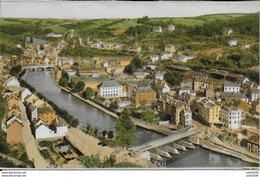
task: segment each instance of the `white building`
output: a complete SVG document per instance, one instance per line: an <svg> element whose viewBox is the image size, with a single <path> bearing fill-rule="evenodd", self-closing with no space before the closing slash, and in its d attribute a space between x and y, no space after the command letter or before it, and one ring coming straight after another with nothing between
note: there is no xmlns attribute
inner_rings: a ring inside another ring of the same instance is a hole
<svg viewBox="0 0 260 177"><path fill-rule="evenodd" d="M184 115L184 126L191 126L192 124L192 111L189 109L185 109L183 113Z"/></svg>
<svg viewBox="0 0 260 177"><path fill-rule="evenodd" d="M171 31L175 30L175 26L173 24L169 24L171 25L168 25L167 29L169 30L167 31Z"/></svg>
<svg viewBox="0 0 260 177"><path fill-rule="evenodd" d="M170 91L170 87L166 84L168 83L165 83L162 89L162 93L169 93Z"/></svg>
<svg viewBox="0 0 260 177"><path fill-rule="evenodd" d="M6 84L5 82L6 87L20 87L20 83L19 82L15 76L14 76L10 78L6 81Z"/></svg>
<svg viewBox="0 0 260 177"><path fill-rule="evenodd" d="M38 119L35 123L34 128L35 126L35 139L44 139L59 138L67 135L68 134L68 130L67 125L64 124L60 125L56 125L54 129L53 130L48 127L45 123L45 122L40 119Z"/></svg>
<svg viewBox="0 0 260 177"><path fill-rule="evenodd" d="M233 40L229 40L229 46L236 46L237 44L237 39L231 39Z"/></svg>
<svg viewBox="0 0 260 177"><path fill-rule="evenodd" d="M162 59L167 59L171 58L173 54L168 52L166 53L162 53L161 58Z"/></svg>
<svg viewBox="0 0 260 177"><path fill-rule="evenodd" d="M223 121L226 128L227 127L229 129L237 129L241 127L242 111L242 109L234 108L230 107L232 108L230 108L225 107L221 109L220 116L221 121Z"/></svg>
<svg viewBox="0 0 260 177"><path fill-rule="evenodd" d="M27 97L27 96L32 94L30 90L26 88L25 87L22 91L21 96L21 101L24 102L26 97Z"/></svg>
<svg viewBox="0 0 260 177"><path fill-rule="evenodd" d="M62 34L58 33L55 33L51 32L53 33L49 33L48 32L47 37L56 37L57 38L62 37Z"/></svg>
<svg viewBox="0 0 260 177"><path fill-rule="evenodd" d="M251 88L251 100L252 102L258 99L259 97L259 89L255 88Z"/></svg>
<svg viewBox="0 0 260 177"><path fill-rule="evenodd" d="M225 92L240 93L240 89L241 85L238 83L231 82L227 81L225 81L224 84L224 92Z"/></svg>
<svg viewBox="0 0 260 177"><path fill-rule="evenodd" d="M160 72L162 71L157 71L155 75L155 79L158 80L162 80L163 82L164 76L165 71L164 73L164 71Z"/></svg>
<svg viewBox="0 0 260 177"><path fill-rule="evenodd" d="M179 95L183 95L181 94L186 93L190 94L190 90L191 91L189 87L183 87L185 88L181 88L179 91Z"/></svg>
<svg viewBox="0 0 260 177"><path fill-rule="evenodd" d="M152 55L150 55L150 59L153 63L157 62L160 58L160 56L156 54Z"/></svg>
<svg viewBox="0 0 260 177"><path fill-rule="evenodd" d="M182 55L177 59L182 62L187 62L189 60L194 58L196 56L192 55Z"/></svg>
<svg viewBox="0 0 260 177"><path fill-rule="evenodd" d="M38 118L38 108L36 107L32 107L31 110L31 121L32 121Z"/></svg>
<svg viewBox="0 0 260 177"><path fill-rule="evenodd" d="M127 93L123 92L122 85L116 81L115 80L112 80L108 81L104 81L100 87L100 93L101 97L105 97L106 98L111 97L109 98L118 97L122 97L127 95L125 94Z"/></svg>

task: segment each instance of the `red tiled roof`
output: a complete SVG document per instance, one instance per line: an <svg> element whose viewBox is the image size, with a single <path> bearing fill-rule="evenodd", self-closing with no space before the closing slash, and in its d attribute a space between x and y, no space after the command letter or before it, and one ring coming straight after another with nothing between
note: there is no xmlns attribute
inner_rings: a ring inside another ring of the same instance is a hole
<svg viewBox="0 0 260 177"><path fill-rule="evenodd" d="M248 141L259 145L259 136L256 136L255 135L251 136L248 140Z"/></svg>

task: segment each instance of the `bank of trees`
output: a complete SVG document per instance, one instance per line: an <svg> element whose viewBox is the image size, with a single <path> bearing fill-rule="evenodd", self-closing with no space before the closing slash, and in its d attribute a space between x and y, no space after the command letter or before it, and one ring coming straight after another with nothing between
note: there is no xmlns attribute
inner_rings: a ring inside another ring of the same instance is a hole
<svg viewBox="0 0 260 177"><path fill-rule="evenodd" d="M130 75L134 73L137 69L139 69L143 67L143 63L140 57L139 56L135 56L131 61L129 65L127 65L124 69L124 73L126 73Z"/></svg>
<svg viewBox="0 0 260 177"><path fill-rule="evenodd" d="M88 99L92 97L94 92L93 91L90 87L87 87L83 93L82 94L83 98Z"/></svg>
<svg viewBox="0 0 260 177"><path fill-rule="evenodd" d="M181 72L171 71L167 71L164 75L164 77L167 83L172 86L179 85L182 80L183 74Z"/></svg>
<svg viewBox="0 0 260 177"><path fill-rule="evenodd" d="M129 146L133 145L135 136L135 127L133 123L130 118L129 112L125 109L124 109L116 123L115 130L116 130L116 134L115 139L116 137L116 143L121 146Z"/></svg>

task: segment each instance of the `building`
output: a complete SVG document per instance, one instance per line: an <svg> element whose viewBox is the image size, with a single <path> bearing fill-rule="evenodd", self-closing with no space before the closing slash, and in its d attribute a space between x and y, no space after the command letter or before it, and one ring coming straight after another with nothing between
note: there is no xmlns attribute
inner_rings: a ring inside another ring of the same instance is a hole
<svg viewBox="0 0 260 177"><path fill-rule="evenodd" d="M21 101L24 102L26 97L27 97L27 96L32 94L30 90L26 88L24 88L21 93Z"/></svg>
<svg viewBox="0 0 260 177"><path fill-rule="evenodd" d="M157 62L160 58L160 56L156 54L152 55L150 55L150 59L152 62L153 63Z"/></svg>
<svg viewBox="0 0 260 177"><path fill-rule="evenodd" d="M135 72L132 74L136 77L134 78L140 79L144 79L146 75L149 75L149 73L145 72Z"/></svg>
<svg viewBox="0 0 260 177"><path fill-rule="evenodd" d="M162 93L169 93L170 92L170 88L167 83L165 83L162 89Z"/></svg>
<svg viewBox="0 0 260 177"><path fill-rule="evenodd" d="M190 94L190 88L188 87L184 87L186 88L181 88L179 91L179 95L183 95L181 94L186 93Z"/></svg>
<svg viewBox="0 0 260 177"><path fill-rule="evenodd" d="M18 80L18 79L14 76L10 78L6 81L6 84L5 82L6 87L20 87L20 84Z"/></svg>
<svg viewBox="0 0 260 177"><path fill-rule="evenodd" d="M214 88L210 87L205 90L205 94L206 98L214 98L216 95L214 91Z"/></svg>
<svg viewBox="0 0 260 177"><path fill-rule="evenodd" d="M155 79L158 80L159 80L163 81L164 79L164 73L166 72L162 71L157 71L155 75Z"/></svg>
<svg viewBox="0 0 260 177"><path fill-rule="evenodd" d="M39 118L43 119L49 126L51 124L55 117L55 112L52 108L47 106L42 106L44 107L39 107L37 111L38 113L38 118Z"/></svg>
<svg viewBox="0 0 260 177"><path fill-rule="evenodd" d="M31 121L38 119L38 108L36 107L31 107L31 117L30 115Z"/></svg>
<svg viewBox="0 0 260 177"><path fill-rule="evenodd" d="M227 108L229 107L223 107L221 110L220 114L220 118L222 122L224 122L225 127L229 129L237 129L241 127L242 113L242 109L231 107Z"/></svg>
<svg viewBox="0 0 260 177"><path fill-rule="evenodd" d="M187 62L189 60L194 58L196 56L192 55L182 55L177 59L182 62Z"/></svg>
<svg viewBox="0 0 260 177"><path fill-rule="evenodd" d="M239 93L240 93L240 86L242 86L238 83L226 81L224 83L224 92Z"/></svg>
<svg viewBox="0 0 260 177"><path fill-rule="evenodd" d="M7 120L6 123L7 142L11 144L16 144L23 143L23 125L22 121L19 117L15 116L13 116Z"/></svg>
<svg viewBox="0 0 260 177"><path fill-rule="evenodd" d="M223 92L221 95L222 99L223 97L227 103L230 103L234 100L241 100L245 102L248 102L248 99L245 94L241 93L237 93Z"/></svg>
<svg viewBox="0 0 260 177"><path fill-rule="evenodd" d="M153 32L162 32L162 27L160 26L154 26L153 28Z"/></svg>
<svg viewBox="0 0 260 177"><path fill-rule="evenodd" d="M18 107L19 106L19 102L18 98L12 96L12 97L7 100L8 110L10 110L14 107Z"/></svg>
<svg viewBox="0 0 260 177"><path fill-rule="evenodd" d="M220 119L219 121L219 116L221 108L217 104L210 100L205 98L199 98L195 100L192 108L192 112L200 118L203 122L209 125L220 124L221 124Z"/></svg>
<svg viewBox="0 0 260 177"><path fill-rule="evenodd" d="M171 118L172 123L175 125L180 125L181 123L181 118L183 111L186 107L185 103L181 101L177 100L172 100L169 102L165 102L163 107L165 107L161 110L164 110L165 114L169 115ZM185 119L184 116L183 119Z"/></svg>
<svg viewBox="0 0 260 177"><path fill-rule="evenodd" d="M250 91L251 100L252 102L260 98L259 93L259 89L255 88L251 88Z"/></svg>
<svg viewBox="0 0 260 177"><path fill-rule="evenodd" d="M123 92L122 85L116 81L115 80L111 80L109 81L104 81L100 87L99 90L100 88L100 96L103 97L108 98L119 97L123 97L127 95L125 94L127 93Z"/></svg>
<svg viewBox="0 0 260 177"><path fill-rule="evenodd" d="M156 102L157 98L156 100L156 92L149 86L141 86L143 87L139 87L133 91L132 100L132 102L136 105L134 106L139 107L141 105L151 105L152 102Z"/></svg>
<svg viewBox="0 0 260 177"><path fill-rule="evenodd" d="M171 44L167 44L166 46L165 44L164 51L167 52L175 52L176 51L175 46L176 45Z"/></svg>
<svg viewBox="0 0 260 177"><path fill-rule="evenodd" d="M173 55L173 54L168 52L166 53L162 53L161 58L162 59L170 59Z"/></svg>
<svg viewBox="0 0 260 177"><path fill-rule="evenodd" d="M229 40L229 46L236 46L238 41L236 40L238 39L231 39L233 40Z"/></svg>
<svg viewBox="0 0 260 177"><path fill-rule="evenodd" d="M189 109L184 109L181 114L181 125L188 126L192 126L192 111Z"/></svg>
<svg viewBox="0 0 260 177"><path fill-rule="evenodd" d="M129 100L124 100L117 102L117 103L119 107L120 108L128 106L129 106L133 103Z"/></svg>
<svg viewBox="0 0 260 177"><path fill-rule="evenodd" d="M84 80L85 86L84 90L88 87L90 87L92 90L97 91L98 87L102 82L102 80L100 79L94 79L88 78L90 79L86 79Z"/></svg>
<svg viewBox="0 0 260 177"><path fill-rule="evenodd" d="M173 24L169 24L171 25L168 25L167 30L170 31L170 32L175 30L175 26Z"/></svg>
<svg viewBox="0 0 260 177"><path fill-rule="evenodd" d="M259 154L259 136L252 135L248 140L247 145L247 150L250 152L254 153Z"/></svg>

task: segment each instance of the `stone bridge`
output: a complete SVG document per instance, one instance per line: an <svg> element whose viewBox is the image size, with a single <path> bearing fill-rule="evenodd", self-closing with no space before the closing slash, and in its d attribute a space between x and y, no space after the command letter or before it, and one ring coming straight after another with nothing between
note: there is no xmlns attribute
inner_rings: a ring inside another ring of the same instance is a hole
<svg viewBox="0 0 260 177"><path fill-rule="evenodd" d="M31 69L35 70L40 69L46 70L46 69L54 67L54 64L39 64L37 65L23 65L22 68L25 69Z"/></svg>
<svg viewBox="0 0 260 177"><path fill-rule="evenodd" d="M158 139L144 144L130 148L129 150L131 150L139 153L143 152L160 147L169 143L171 143L178 140L194 135L198 133L196 129L197 128L187 128L180 130L177 132L170 135L169 136Z"/></svg>

